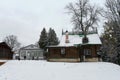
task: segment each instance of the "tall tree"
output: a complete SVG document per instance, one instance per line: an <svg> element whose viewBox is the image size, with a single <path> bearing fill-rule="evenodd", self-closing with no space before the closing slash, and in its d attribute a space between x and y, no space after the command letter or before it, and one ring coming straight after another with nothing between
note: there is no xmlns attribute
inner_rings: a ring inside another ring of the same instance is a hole
<svg viewBox="0 0 120 80"><path fill-rule="evenodd" d="M55 29L51 29L50 27L48 34L48 45L57 45L59 42L56 34L54 30Z"/></svg>
<svg viewBox="0 0 120 80"><path fill-rule="evenodd" d="M107 61L114 62L116 61L116 56L117 56L115 47L116 43L117 42L114 34L113 31L111 24L112 23L106 22L105 21L104 28L104 32L101 37L102 39L102 43L103 43L101 48L103 53L101 54L103 59L103 61Z"/></svg>
<svg viewBox="0 0 120 80"><path fill-rule="evenodd" d="M53 39L53 43L54 41L53 45L57 45L59 43L58 38L55 31L54 32L54 28L52 31L54 38Z"/></svg>
<svg viewBox="0 0 120 80"><path fill-rule="evenodd" d="M3 41L7 43L7 44L12 50L13 51L15 52L16 51L20 48L20 44L17 39L17 36L13 35L8 35L10 36L6 36Z"/></svg>
<svg viewBox="0 0 120 80"><path fill-rule="evenodd" d="M48 34L48 45L51 45L53 41L52 42L53 38L52 33L52 29L50 27Z"/></svg>
<svg viewBox="0 0 120 80"><path fill-rule="evenodd" d="M111 25L113 29L113 31L119 43L120 41L120 36L119 38L120 34L119 36L120 32L119 34L120 30L120 0L106 0L106 9L107 9L105 13L105 16L108 21L111 22Z"/></svg>
<svg viewBox="0 0 120 80"><path fill-rule="evenodd" d="M115 51L112 53L116 54L117 52L117 58L116 56L117 59L115 63L116 63L120 64L120 0L106 0L106 5L105 3L106 6L105 17L108 21L109 24L110 22L109 27L113 28L112 29L112 34L114 34L114 36L113 36L116 40L116 44L114 45L115 47Z"/></svg>
<svg viewBox="0 0 120 80"><path fill-rule="evenodd" d="M86 34L87 35L89 28L89 27L93 27L94 24L97 24L97 21L99 21L99 16L98 15L102 13L100 13L102 9L99 8L95 6L90 5L89 0L77 0L79 1L74 4L72 3L68 3L70 4L65 7L68 9L68 13L72 14L72 18L71 18L73 23L75 26L75 28L80 29L81 29L84 35L84 38L82 39L86 39L85 43L88 42L87 38Z"/></svg>
<svg viewBox="0 0 120 80"><path fill-rule="evenodd" d="M45 49L45 47L46 47L48 43L48 39L46 29L44 27L41 33L40 38L38 43L39 43L40 48Z"/></svg>

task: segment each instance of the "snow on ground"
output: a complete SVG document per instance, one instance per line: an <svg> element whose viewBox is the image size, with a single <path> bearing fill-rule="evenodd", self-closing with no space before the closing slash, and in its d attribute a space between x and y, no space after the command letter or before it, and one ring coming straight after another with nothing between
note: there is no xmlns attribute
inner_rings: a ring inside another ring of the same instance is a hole
<svg viewBox="0 0 120 80"><path fill-rule="evenodd" d="M7 62L9 60L0 60L0 62Z"/></svg>
<svg viewBox="0 0 120 80"><path fill-rule="evenodd" d="M8 61L8 62L1 66L0 67L0 80L120 80L120 66L111 63L97 62L91 62L75 63L70 63L58 62L54 62L38 61L29 61L25 60L23 61L11 60L13 61Z"/></svg>

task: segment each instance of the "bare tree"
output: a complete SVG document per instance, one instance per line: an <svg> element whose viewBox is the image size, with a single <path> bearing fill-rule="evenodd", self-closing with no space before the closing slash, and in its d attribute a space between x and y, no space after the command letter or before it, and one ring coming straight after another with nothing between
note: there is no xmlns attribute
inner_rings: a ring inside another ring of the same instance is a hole
<svg viewBox="0 0 120 80"><path fill-rule="evenodd" d="M117 22L117 24L119 27L120 29L120 0L106 0L106 5L105 3L106 7L107 11L106 9L106 15L105 15L108 20Z"/></svg>
<svg viewBox="0 0 120 80"><path fill-rule="evenodd" d="M17 51L20 46L20 43L18 41L16 36L14 35L9 35L8 37L7 35L3 41L7 43L7 45L13 50L11 51L15 51L13 52Z"/></svg>
<svg viewBox="0 0 120 80"><path fill-rule="evenodd" d="M72 3L68 3L70 4L65 7L68 9L68 13L72 14L72 18L71 18L73 23L75 26L75 28L82 30L82 31L84 35L85 40L87 38L87 34L90 27L93 27L96 23L97 25L97 23L99 20L99 16L97 15L101 14L102 9L99 8L95 6L90 5L89 0L77 0L79 1L74 4Z"/></svg>
<svg viewBox="0 0 120 80"><path fill-rule="evenodd" d="M106 7L105 16L109 23L110 21L112 23L112 27L114 32L116 35L117 38L119 36L117 36L120 31L120 0L106 0L106 5L105 3Z"/></svg>

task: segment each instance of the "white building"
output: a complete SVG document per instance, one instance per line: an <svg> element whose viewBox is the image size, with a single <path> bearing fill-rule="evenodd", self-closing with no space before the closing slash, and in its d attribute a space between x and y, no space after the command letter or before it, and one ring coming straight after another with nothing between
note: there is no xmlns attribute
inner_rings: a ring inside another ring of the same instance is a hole
<svg viewBox="0 0 120 80"><path fill-rule="evenodd" d="M30 44L32 45L29 45L25 47L20 48L19 53L20 59L25 60L23 59L30 60L36 60L43 59L43 54L44 50L39 48L37 45L36 45Z"/></svg>

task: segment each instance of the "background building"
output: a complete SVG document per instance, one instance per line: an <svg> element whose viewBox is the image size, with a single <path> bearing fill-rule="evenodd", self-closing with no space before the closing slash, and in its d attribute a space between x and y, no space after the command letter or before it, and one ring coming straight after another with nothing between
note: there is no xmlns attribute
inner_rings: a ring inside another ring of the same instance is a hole
<svg viewBox="0 0 120 80"><path fill-rule="evenodd" d="M0 45L0 59L12 59L13 55L13 53L11 49L5 42L1 42Z"/></svg>
<svg viewBox="0 0 120 80"><path fill-rule="evenodd" d="M30 44L32 45L29 45L25 47L20 48L19 53L19 55L20 59L27 60L36 60L43 59L43 54L44 50L39 48L37 45Z"/></svg>

